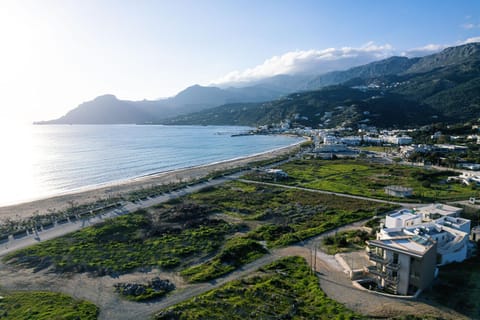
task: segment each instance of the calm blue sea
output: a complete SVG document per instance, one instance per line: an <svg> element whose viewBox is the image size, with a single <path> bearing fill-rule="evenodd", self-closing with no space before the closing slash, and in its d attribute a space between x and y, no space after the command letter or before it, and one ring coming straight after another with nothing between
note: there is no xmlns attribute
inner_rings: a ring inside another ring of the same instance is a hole
<svg viewBox="0 0 480 320"><path fill-rule="evenodd" d="M247 131L246 127L200 126L114 125L56 125L54 126L30 126L22 127L20 132L10 132L2 140L2 155L0 161L0 206L44 197L149 174L216 162L251 155L286 146L302 139L283 136L248 136L232 137L230 135Z"/></svg>

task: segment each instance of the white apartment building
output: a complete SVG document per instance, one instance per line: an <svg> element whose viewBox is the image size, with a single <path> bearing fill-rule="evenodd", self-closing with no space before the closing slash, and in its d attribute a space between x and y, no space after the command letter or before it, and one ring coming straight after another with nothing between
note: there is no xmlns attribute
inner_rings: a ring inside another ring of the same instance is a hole
<svg viewBox="0 0 480 320"><path fill-rule="evenodd" d="M385 220L385 224L377 234L377 240L368 241L367 251L371 265L366 267L366 271L376 280L379 286L386 288L391 292L404 295L413 294L415 290L426 288L434 278L436 266L448 264L454 262L462 262L470 256L472 248L469 238L471 224L470 220L458 217L463 209L447 205L434 204L411 210L407 209L402 209L388 215Z"/></svg>
<svg viewBox="0 0 480 320"><path fill-rule="evenodd" d="M419 236L413 237L408 237L404 236L393 239L373 240L367 242L367 253L372 264L365 269L377 282L379 286L395 294L406 295L412 295L416 293L418 289L422 290L428 287L434 278L436 266L435 267L436 246L435 242Z"/></svg>
<svg viewBox="0 0 480 320"><path fill-rule="evenodd" d="M471 226L470 220L458 217L458 216L463 209L447 205L438 204L434 204L412 210L408 209L402 209L388 215L385 220L385 227L380 230L377 234L377 240L401 238L407 236L421 236L432 240L437 243L437 264L442 265L454 262L461 262L468 258L470 249L469 237Z"/></svg>

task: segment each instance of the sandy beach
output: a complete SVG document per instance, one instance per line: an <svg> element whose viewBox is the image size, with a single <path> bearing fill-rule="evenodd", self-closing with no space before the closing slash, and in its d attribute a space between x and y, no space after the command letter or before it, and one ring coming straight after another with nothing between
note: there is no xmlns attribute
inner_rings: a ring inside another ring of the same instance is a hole
<svg viewBox="0 0 480 320"><path fill-rule="evenodd" d="M72 200L77 204L90 203L103 198L114 197L124 195L134 190L155 185L167 184L182 181L192 180L204 177L212 172L222 170L243 166L249 163L259 161L271 159L288 153L296 149L301 142L293 145L267 152L247 157L211 164L187 168L140 177L121 182L113 183L107 186L100 187L77 192L63 194L47 198L24 203L0 207L0 219L12 218L13 219L21 219L31 216L35 213L47 213L48 209L62 210L70 206Z"/></svg>

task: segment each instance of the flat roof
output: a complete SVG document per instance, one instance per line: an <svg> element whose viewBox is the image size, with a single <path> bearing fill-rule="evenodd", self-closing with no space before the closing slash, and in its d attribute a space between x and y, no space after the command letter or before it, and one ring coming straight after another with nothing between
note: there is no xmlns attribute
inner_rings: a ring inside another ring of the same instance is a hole
<svg viewBox="0 0 480 320"><path fill-rule="evenodd" d="M445 216L437 220L449 222L453 224L462 225L467 224L471 222L471 220L459 217L457 217Z"/></svg>
<svg viewBox="0 0 480 320"><path fill-rule="evenodd" d="M415 217L419 217L419 215L414 213L412 213L412 210L406 209L402 209L400 210L395 212L389 215L390 217L403 220L407 220Z"/></svg>
<svg viewBox="0 0 480 320"><path fill-rule="evenodd" d="M421 212L432 213L436 213L442 215L449 215L458 212L462 210L462 208L452 206L443 204L431 204L429 205L424 207L420 207L416 209Z"/></svg>
<svg viewBox="0 0 480 320"><path fill-rule="evenodd" d="M426 252L428 252L435 243L426 238L418 236L406 236L408 237L390 239L380 240L374 240L368 241L368 244L371 245L398 252L411 256L422 258Z"/></svg>
<svg viewBox="0 0 480 320"><path fill-rule="evenodd" d="M444 232L443 229L439 229L435 224L431 223L432 224L426 224L414 226L406 229L409 231L417 234L415 231L418 230L419 232L418 234L421 235L435 235Z"/></svg>

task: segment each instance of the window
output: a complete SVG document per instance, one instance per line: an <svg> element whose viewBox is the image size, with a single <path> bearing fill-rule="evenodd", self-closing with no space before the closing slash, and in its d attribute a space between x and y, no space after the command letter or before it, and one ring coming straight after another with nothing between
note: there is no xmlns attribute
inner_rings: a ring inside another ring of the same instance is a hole
<svg viewBox="0 0 480 320"><path fill-rule="evenodd" d="M393 256L393 262L394 264L398 264L398 261L399 257L398 253L394 253Z"/></svg>

